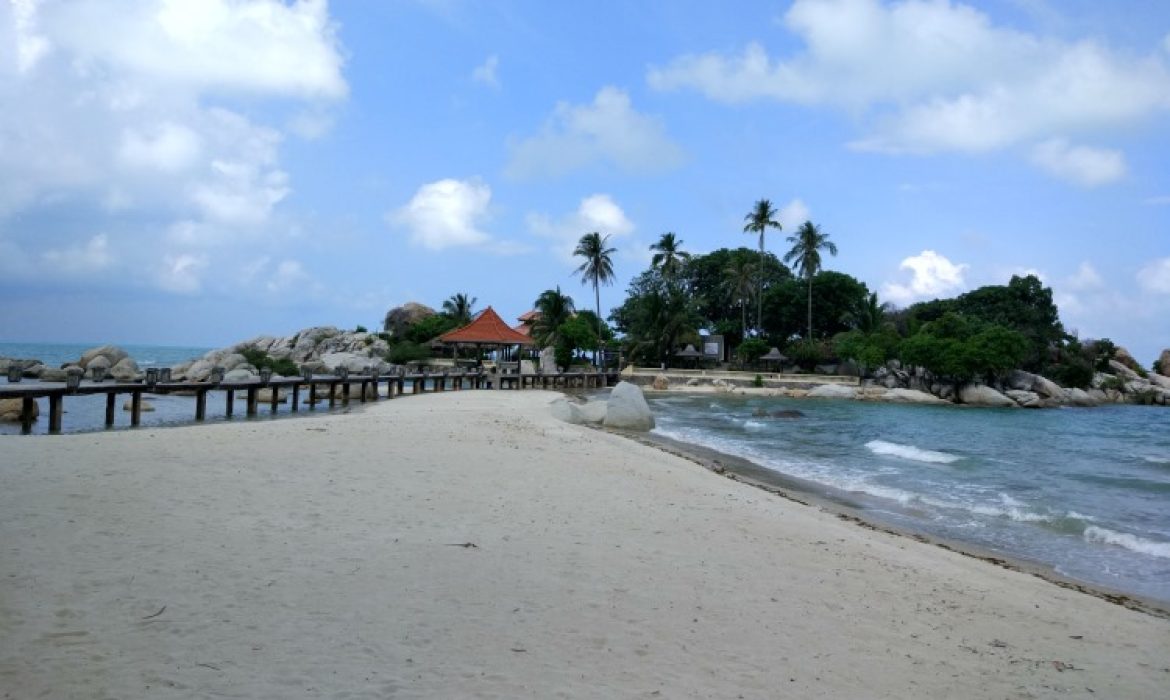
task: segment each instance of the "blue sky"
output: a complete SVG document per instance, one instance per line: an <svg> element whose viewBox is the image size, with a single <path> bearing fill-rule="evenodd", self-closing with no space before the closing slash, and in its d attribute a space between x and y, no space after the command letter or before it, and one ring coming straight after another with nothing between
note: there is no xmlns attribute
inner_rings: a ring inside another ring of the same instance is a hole
<svg viewBox="0 0 1170 700"><path fill-rule="evenodd" d="M648 266L650 243L672 230L692 253L755 243L741 226L755 199L770 198L783 212L784 231L768 234L768 248L782 255L785 236L807 218L821 226L841 249L825 266L855 275L887 301L905 305L1034 272L1053 288L1066 326L1084 337L1111 337L1148 365L1170 336L1170 4L1137 1L1007 0L987 2L816 0L765 3L639 2L566 3L451 0L368 2L8 0L0 15L0 340L224 345L260 334L284 335L312 325L377 326L388 308L413 300L435 306L463 291L514 319L545 289L558 285L591 308L593 292L572 275L571 246L592 229L613 236L618 281L602 290L603 314L622 300L627 281Z"/></svg>

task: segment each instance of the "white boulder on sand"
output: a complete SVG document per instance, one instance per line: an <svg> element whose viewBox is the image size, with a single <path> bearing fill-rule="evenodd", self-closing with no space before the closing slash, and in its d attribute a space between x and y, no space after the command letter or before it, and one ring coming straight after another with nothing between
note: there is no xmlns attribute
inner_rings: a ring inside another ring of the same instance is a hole
<svg viewBox="0 0 1170 700"><path fill-rule="evenodd" d="M622 380L613 390L607 402L607 408L604 423L604 427L628 430L648 431L654 428L655 424L653 416L643 394L642 390L636 385Z"/></svg>
<svg viewBox="0 0 1170 700"><path fill-rule="evenodd" d="M1016 407L1018 403L990 387L979 384L967 384L960 388L959 397L963 404L992 407Z"/></svg>

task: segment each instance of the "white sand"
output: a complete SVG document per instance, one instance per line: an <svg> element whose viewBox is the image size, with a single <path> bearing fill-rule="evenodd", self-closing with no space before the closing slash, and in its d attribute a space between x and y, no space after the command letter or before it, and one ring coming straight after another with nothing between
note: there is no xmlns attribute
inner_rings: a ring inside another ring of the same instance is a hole
<svg viewBox="0 0 1170 700"><path fill-rule="evenodd" d="M689 462L612 435L554 421L545 412L549 392L482 392L429 395L386 402L346 415L49 437L0 437L0 697L103 698L509 698L742 697L919 698L1170 698L1170 622L908 539L865 529L713 474Z"/></svg>

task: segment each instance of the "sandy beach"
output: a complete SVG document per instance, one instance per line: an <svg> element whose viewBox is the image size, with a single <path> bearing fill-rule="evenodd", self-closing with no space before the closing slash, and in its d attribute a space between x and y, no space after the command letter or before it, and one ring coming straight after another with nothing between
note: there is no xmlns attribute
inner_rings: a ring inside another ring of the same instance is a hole
<svg viewBox="0 0 1170 700"><path fill-rule="evenodd" d="M695 463L625 437L556 421L546 410L555 393L468 391L417 396L314 417L0 440L0 697L9 698L627 698L1042 698L1046 697L1163 698L1170 695L1170 621L901 536L869 529L715 474Z"/></svg>

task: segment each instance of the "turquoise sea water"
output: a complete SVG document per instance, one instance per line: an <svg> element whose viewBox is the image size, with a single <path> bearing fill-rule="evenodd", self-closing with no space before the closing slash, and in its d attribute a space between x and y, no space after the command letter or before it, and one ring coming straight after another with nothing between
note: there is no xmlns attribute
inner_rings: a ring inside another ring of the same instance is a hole
<svg viewBox="0 0 1170 700"><path fill-rule="evenodd" d="M1170 411L1159 407L1115 406L1086 409L1013 410L878 404L846 401L786 399L709 395L669 395L650 399L662 435L735 455L777 472L803 479L845 496L876 519L1046 565L1071 578L1170 603ZM796 409L805 415L795 419L753 417L758 410Z"/></svg>

